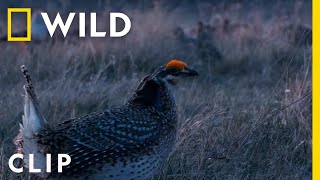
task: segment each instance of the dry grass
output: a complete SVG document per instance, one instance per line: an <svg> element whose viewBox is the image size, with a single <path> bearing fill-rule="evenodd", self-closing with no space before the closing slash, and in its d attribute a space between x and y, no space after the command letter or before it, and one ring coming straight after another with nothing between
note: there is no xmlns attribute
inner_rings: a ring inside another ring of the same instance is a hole
<svg viewBox="0 0 320 180"><path fill-rule="evenodd" d="M229 32L218 31L219 36L213 35L215 44L224 56L223 61L218 63L199 58L194 47L184 45L174 40L172 30L179 21L183 22L184 14L156 9L145 10L142 14L139 10L126 12L133 20L132 30L128 36L118 39L69 39L61 42L36 44L31 44L24 48L17 44L0 43L2 57L0 67L0 108L0 158L1 170L0 179L16 179L7 166L8 159L14 151L12 140L18 131L18 123L21 122L22 108L23 78L20 72L20 65L26 64L32 73L42 109L50 124L55 124L64 120L87 113L121 105L129 98L138 81L155 68L173 58L182 59L201 73L199 78L181 83L177 89L176 95L179 118L179 136L175 147L163 170L153 179L311 179L311 96L304 96L311 92L311 47L292 43L278 37L284 37L277 14L266 19L266 14L271 12L265 9L257 9L253 11L239 10L242 16L234 16L232 8L240 8L231 6L224 13L214 12L211 16L233 17L232 22L250 24L250 33L243 33L242 29ZM290 19L284 19L288 23L301 23L301 19ZM197 22L192 21L180 26L189 27ZM296 17L304 16L298 12L290 12ZM247 20L255 14L255 21Z"/></svg>

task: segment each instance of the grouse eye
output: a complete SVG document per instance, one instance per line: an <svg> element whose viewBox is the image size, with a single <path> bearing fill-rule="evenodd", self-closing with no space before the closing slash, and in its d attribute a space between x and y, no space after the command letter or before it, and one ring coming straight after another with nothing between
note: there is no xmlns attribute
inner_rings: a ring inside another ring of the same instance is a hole
<svg viewBox="0 0 320 180"><path fill-rule="evenodd" d="M172 68L168 69L168 74L173 74L171 75L178 73L178 70L175 68Z"/></svg>

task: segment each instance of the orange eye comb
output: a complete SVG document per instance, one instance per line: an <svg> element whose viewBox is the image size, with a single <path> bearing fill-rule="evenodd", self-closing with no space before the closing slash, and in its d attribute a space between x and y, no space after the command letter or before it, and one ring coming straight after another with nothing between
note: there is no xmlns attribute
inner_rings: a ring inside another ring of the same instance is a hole
<svg viewBox="0 0 320 180"><path fill-rule="evenodd" d="M187 64L185 62L176 60L174 60L170 61L170 62L166 64L166 69L174 67L179 70L183 70L186 66L187 68Z"/></svg>

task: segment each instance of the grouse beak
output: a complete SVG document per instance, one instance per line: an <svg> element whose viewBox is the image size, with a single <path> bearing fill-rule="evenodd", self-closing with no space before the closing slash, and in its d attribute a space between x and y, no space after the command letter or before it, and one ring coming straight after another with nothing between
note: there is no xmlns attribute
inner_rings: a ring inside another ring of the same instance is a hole
<svg viewBox="0 0 320 180"><path fill-rule="evenodd" d="M197 76L200 74L198 72L194 70L187 67L186 66L182 72L181 72L183 76Z"/></svg>

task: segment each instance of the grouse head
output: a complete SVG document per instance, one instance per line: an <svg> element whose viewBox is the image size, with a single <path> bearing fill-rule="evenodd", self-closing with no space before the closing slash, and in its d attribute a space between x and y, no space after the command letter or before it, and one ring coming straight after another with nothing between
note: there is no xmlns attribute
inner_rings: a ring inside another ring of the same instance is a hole
<svg viewBox="0 0 320 180"><path fill-rule="evenodd" d="M176 85L178 82L180 80L187 77L195 76L199 75L198 72L188 67L186 63L182 61L174 60L173 60L164 65L165 66L160 66L151 76L151 78L161 84L163 82L169 85Z"/></svg>
<svg viewBox="0 0 320 180"><path fill-rule="evenodd" d="M163 112L167 112L172 110L174 106L174 99L168 87L176 85L180 79L193 76L197 76L198 72L189 68L185 62L176 60L173 60L168 63L162 66L155 70L152 74L145 77L140 83L134 95L129 102L136 104L141 104L155 107Z"/></svg>

